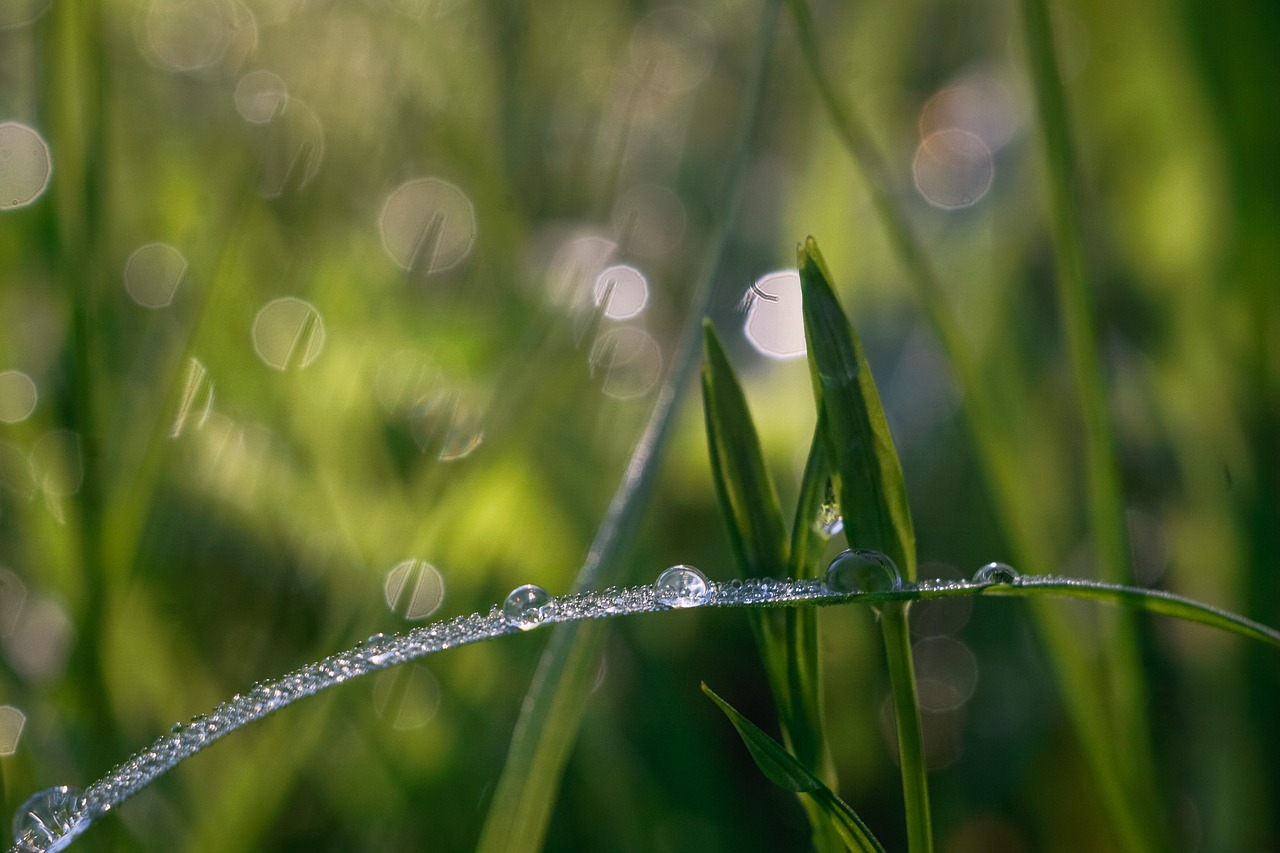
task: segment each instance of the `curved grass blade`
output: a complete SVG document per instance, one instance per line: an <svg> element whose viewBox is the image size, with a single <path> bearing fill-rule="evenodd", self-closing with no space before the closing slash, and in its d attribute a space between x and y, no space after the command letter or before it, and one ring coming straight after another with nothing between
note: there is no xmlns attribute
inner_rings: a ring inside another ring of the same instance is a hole
<svg viewBox="0 0 1280 853"><path fill-rule="evenodd" d="M757 766L775 784L786 790L805 795L813 802L850 849L867 853L884 853L884 849L856 813L816 776L780 744L760 729L703 683L702 690L726 715L739 734Z"/></svg>

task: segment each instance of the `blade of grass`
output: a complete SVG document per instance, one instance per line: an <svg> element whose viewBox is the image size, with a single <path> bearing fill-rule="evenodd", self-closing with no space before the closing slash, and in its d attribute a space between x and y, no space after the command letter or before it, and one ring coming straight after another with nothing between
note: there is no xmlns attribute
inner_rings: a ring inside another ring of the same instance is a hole
<svg viewBox="0 0 1280 853"><path fill-rule="evenodd" d="M541 658L512 737L512 743L476 848L487 853L540 849L569 750L578 728L585 698L592 683L605 623L594 622L583 626L558 626ZM720 268L741 200L746 168L759 117L777 23L780 0L764 3L755 63L747 83L743 111L728 162L724 198L697 282L690 320L676 365L659 394L645 431L637 445L620 486L612 500L575 585L580 590L600 587L601 581L619 574L624 556L632 542L674 420L676 391L685 385L696 363L700 323Z"/></svg>
<svg viewBox="0 0 1280 853"><path fill-rule="evenodd" d="M784 789L806 796L851 849L868 853L884 853L884 849L858 815L801 762L703 683L702 690L726 715L739 734L757 766L775 784Z"/></svg>
<svg viewBox="0 0 1280 853"><path fill-rule="evenodd" d="M1025 499L1021 464L1011 444L1003 438L1003 428L986 382L961 333L953 307L906 216L897 208L886 163L853 110L845 103L823 67L816 31L805 0L789 0L802 53L833 127L864 178L870 200L891 247L898 256L927 319L946 354L965 402L963 413L981 463L980 469L1018 562L1025 565L1051 565L1055 560L1046 545L1051 539L1035 501ZM1034 607L1037 627L1061 688L1062 700L1081 743L1084 758L1098 786L1112 825L1127 850L1145 850L1143 827L1147 822L1128 789L1125 750L1117 749L1111 731L1109 705L1098 682L1097 666L1083 655L1076 640L1076 627L1066 615L1037 601Z"/></svg>
<svg viewBox="0 0 1280 853"><path fill-rule="evenodd" d="M859 341L835 297L831 277L815 241L810 237L798 251L805 329L820 411L825 417L833 461L841 479L840 503L845 515L845 535L852 547L874 548L888 555L903 569L906 581L916 580L915 540L901 468L874 381ZM926 767L906 605L891 602L882 608L880 622L884 640L895 715L906 812L909 849L915 853L929 853L933 846Z"/></svg>

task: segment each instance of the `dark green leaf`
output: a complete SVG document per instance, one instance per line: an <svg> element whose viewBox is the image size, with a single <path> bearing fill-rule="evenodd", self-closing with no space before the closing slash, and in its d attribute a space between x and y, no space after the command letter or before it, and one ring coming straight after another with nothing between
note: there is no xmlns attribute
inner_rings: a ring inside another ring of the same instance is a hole
<svg viewBox="0 0 1280 853"><path fill-rule="evenodd" d="M726 715L737 731L760 770L775 784L787 790L809 796L827 817L833 827L852 849L869 853L884 853L884 849L854 811L835 794L816 776L780 744L760 729L703 683L702 690Z"/></svg>

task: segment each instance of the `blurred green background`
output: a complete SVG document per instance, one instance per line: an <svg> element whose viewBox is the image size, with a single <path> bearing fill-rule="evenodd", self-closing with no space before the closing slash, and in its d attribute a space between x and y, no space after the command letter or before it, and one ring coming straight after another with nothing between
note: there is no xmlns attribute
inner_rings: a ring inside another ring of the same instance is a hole
<svg viewBox="0 0 1280 853"><path fill-rule="evenodd" d="M9 815L30 793L55 784L85 785L168 729L253 684L379 633L487 608L522 582L568 591L695 306L692 290L717 221L761 5L737 0L680 3L489 0L169 0L62 3L10 0L0 13L0 796ZM1175 590L1280 626L1280 358L1275 341L1280 222L1274 4L1171 0L1081 1L1052 7L1077 144L1086 253L1138 584ZM1078 408L1063 351L1037 131L1016 5L979 2L823 2L812 6L831 74L885 153L895 198L942 276L1019 470L1021 499L1053 564L1020 569L1092 576ZM83 850L463 850L475 845L545 633L450 652L329 691L232 736L163 777L76 843ZM814 420L806 363L766 355L742 330L796 321L784 297L747 299L752 282L793 266L797 240L818 237L875 369L910 489L924 577L968 576L982 562L1014 559L960 413L965 404L851 162L817 100L788 16L782 15L758 139L711 311L742 374L786 507L793 500ZM808 832L799 805L760 776L726 721L697 688L700 679L768 729L774 714L745 616L731 611L640 616L614 624L547 839L548 850L803 850ZM1112 850L1117 847L1023 601L927 603L913 609L939 850ZM1263 850L1280 848L1280 658L1233 637L1145 616L1137 621L1164 817L1179 850ZM891 850L905 846L882 657L871 612L842 607L822 612L828 719L843 794ZM638 584L681 561L722 579L734 572L709 477L698 398L690 386L640 539L621 576ZM1055 603L1077 623L1082 660L1099 653L1097 608Z"/></svg>

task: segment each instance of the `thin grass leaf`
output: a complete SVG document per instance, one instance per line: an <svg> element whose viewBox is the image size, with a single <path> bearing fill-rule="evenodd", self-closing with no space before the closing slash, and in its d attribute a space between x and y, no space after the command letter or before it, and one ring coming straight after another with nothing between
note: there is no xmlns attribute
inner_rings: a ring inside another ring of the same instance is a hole
<svg viewBox="0 0 1280 853"><path fill-rule="evenodd" d="M916 577L915 539L901 468L876 387L858 340L836 298L831 277L815 241L810 237L798 251L806 337L820 408L826 420L833 465L840 474L840 504L844 508L846 537L853 547L872 548L889 555L909 582Z"/></svg>
<svg viewBox="0 0 1280 853"><path fill-rule="evenodd" d="M730 541L745 576L767 576L783 574L787 563L787 538L775 486L766 469L758 437L743 392L721 343L709 320L703 324L704 362L702 377L704 412L715 489L728 527Z"/></svg>
<svg viewBox="0 0 1280 853"><path fill-rule="evenodd" d="M775 784L786 790L805 795L814 802L851 849L868 853L884 853L884 849L856 813L784 747L760 729L703 683L702 690L726 715L739 734L757 766Z"/></svg>

